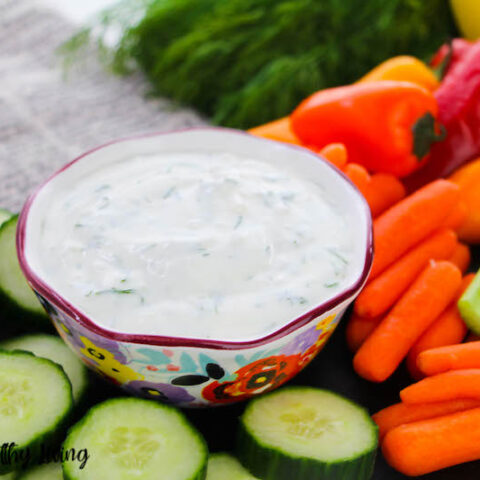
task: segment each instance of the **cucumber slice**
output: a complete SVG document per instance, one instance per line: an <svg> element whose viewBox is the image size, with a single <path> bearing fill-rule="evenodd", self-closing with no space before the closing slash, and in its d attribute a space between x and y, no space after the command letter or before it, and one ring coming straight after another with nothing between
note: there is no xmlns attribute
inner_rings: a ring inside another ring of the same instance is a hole
<svg viewBox="0 0 480 480"><path fill-rule="evenodd" d="M63 480L62 467L60 463L48 463L33 468L21 473L15 480ZM1 477L0 480L4 480Z"/></svg>
<svg viewBox="0 0 480 480"><path fill-rule="evenodd" d="M15 239L18 220L18 215L15 215L1 225L0 230L0 303L4 312L13 319L29 323L33 323L38 326L52 328L49 319L39 301L28 284L20 268L16 251Z"/></svg>
<svg viewBox="0 0 480 480"><path fill-rule="evenodd" d="M72 385L72 392L75 403L78 403L83 396L88 386L88 376L86 367L70 349L65 344L62 339L57 336L39 333L39 334L26 335L8 340L0 344L0 348L7 350L21 350L28 351L39 357L46 358L62 366Z"/></svg>
<svg viewBox="0 0 480 480"><path fill-rule="evenodd" d="M258 480L257 478L252 476L240 463L238 460L228 453L217 453L211 455L208 460L207 475L206 480Z"/></svg>
<svg viewBox="0 0 480 480"><path fill-rule="evenodd" d="M469 286L463 294L458 302L458 306L460 314L468 328L476 335L480 335L480 272L479 270Z"/></svg>
<svg viewBox="0 0 480 480"><path fill-rule="evenodd" d="M4 475L0 475L0 480L18 480L17 473L18 472L11 472L9 473Z"/></svg>
<svg viewBox="0 0 480 480"><path fill-rule="evenodd" d="M82 470L79 462L68 461L63 463L64 479L69 480L80 480L103 479L128 480L135 478L146 480L166 479L171 480L204 480L207 463L208 451L204 438L188 422L182 413L175 408L152 401L135 398L117 398L95 405L69 432L63 446L64 450L83 448L87 450L89 457Z"/></svg>
<svg viewBox="0 0 480 480"><path fill-rule="evenodd" d="M327 480L351 479L362 480L370 478L372 474L378 441L377 427L363 408L333 392L309 387L288 387L263 396L250 402L241 418L238 442L239 459L253 474L265 480L310 480L316 478Z"/></svg>
<svg viewBox="0 0 480 480"><path fill-rule="evenodd" d="M12 455L0 462L0 473L6 473L25 465L25 453L29 454L29 464L40 455L42 446L48 446L57 441L65 426L71 412L73 403L70 383L62 368L50 360L38 357L26 352L14 352L0 351L0 445L15 443ZM23 458L18 457L23 454Z"/></svg>
<svg viewBox="0 0 480 480"><path fill-rule="evenodd" d="M9 219L14 215L6 209L0 208L0 226Z"/></svg>

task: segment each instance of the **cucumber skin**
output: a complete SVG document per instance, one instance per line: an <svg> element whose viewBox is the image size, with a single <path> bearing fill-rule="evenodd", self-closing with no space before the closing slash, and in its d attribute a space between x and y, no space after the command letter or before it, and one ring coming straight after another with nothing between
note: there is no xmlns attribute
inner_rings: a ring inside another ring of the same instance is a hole
<svg viewBox="0 0 480 480"><path fill-rule="evenodd" d="M10 347L11 343L21 340L28 340L32 338L39 338L50 337L67 349L69 348L57 334L53 335L35 332L26 334L0 342L0 350L27 352L41 358L46 358L63 367L61 363L57 362L51 358L37 354L25 347L18 346L14 348ZM83 366L82 370L83 390L78 394L78 398L74 398L74 402L75 410L81 411L85 405L90 387L90 382L89 373L87 367L81 364ZM67 373L67 377L72 381ZM73 352L71 353L78 359Z"/></svg>
<svg viewBox="0 0 480 480"><path fill-rule="evenodd" d="M206 479L207 469L206 464L202 469L198 471L196 475L184 480L204 480ZM66 480L79 480L79 477L75 476L73 472L69 472L69 471L62 467L63 471L63 479ZM160 476L159 479L161 478Z"/></svg>
<svg viewBox="0 0 480 480"><path fill-rule="evenodd" d="M458 308L462 318L469 329L476 335L480 335L480 269L475 276L472 282L463 294L458 302Z"/></svg>
<svg viewBox="0 0 480 480"><path fill-rule="evenodd" d="M3 290L0 284L0 317L3 324L9 324L15 332L30 332L33 330L51 333L55 332L54 328L46 312L32 310L26 308L15 301L7 292ZM18 215L14 215L0 225L0 232L11 224L18 222ZM40 300L38 305L41 307Z"/></svg>
<svg viewBox="0 0 480 480"><path fill-rule="evenodd" d="M48 448L52 448L60 445L70 424L73 411L73 398L70 394L70 401L64 413L52 427L48 431L41 434L35 438L29 443L21 446L19 450L29 448L31 454L30 461L30 466L38 462L41 454L41 449L42 445ZM0 354L19 355L29 355L43 362L47 362L55 367L67 380L71 387L70 382L62 367L54 362L45 358L37 357L30 352L20 351L12 351L12 352L1 350ZM11 464L13 465L6 465L0 462L0 475L8 473L18 469L21 465Z"/></svg>
<svg viewBox="0 0 480 480"><path fill-rule="evenodd" d="M310 480L317 479L328 480L367 480L371 478L374 468L378 442L378 427L372 422L372 427L377 433L377 440L370 450L350 460L341 460L337 462L329 463L304 457L294 457L276 448L260 443L248 430L241 416L237 433L236 453L243 466L247 468L253 475L264 480ZM282 391L296 389L300 390L312 387L295 387L285 387ZM247 409L255 402L264 399L265 395L251 401ZM267 395L273 395L278 394L278 390ZM342 399L350 401L339 395Z"/></svg>
<svg viewBox="0 0 480 480"><path fill-rule="evenodd" d="M7 295L0 286L0 318L3 324L7 324L11 330L10 334L20 334L36 332L47 333L52 334L56 332L52 323L47 314L38 313L24 308Z"/></svg>
<svg viewBox="0 0 480 480"><path fill-rule="evenodd" d="M206 480L211 480L221 478L224 480L224 476L220 477L220 475L224 475L224 471L229 470L229 479L234 480L257 480L261 480L252 475L238 460L238 459L228 452L218 452L210 455L208 463L207 474ZM233 462L233 465L229 465L224 468L219 468L213 461L223 458L227 458L229 462ZM220 472L217 470L223 470Z"/></svg>
<svg viewBox="0 0 480 480"><path fill-rule="evenodd" d="M237 445L237 455L242 464L249 470L251 474L263 480L311 480L315 479L330 480L366 480L372 477L376 454L376 448L350 461L344 461L336 463L326 463L307 458L292 457L279 450L261 444L249 434L244 424L240 422L238 430Z"/></svg>
<svg viewBox="0 0 480 480"><path fill-rule="evenodd" d="M11 218L14 214L8 210L4 208L0 208L0 226Z"/></svg>
<svg viewBox="0 0 480 480"><path fill-rule="evenodd" d="M65 441L62 443L65 447L69 436L75 433L76 430L82 428L83 424L87 422L94 411L108 404L118 402L123 402L127 403L130 401L134 401L155 402L151 400L140 399L133 397L119 397L115 398L109 399L94 406L89 410L85 416L72 426L68 430ZM176 410L181 415L183 420L190 428L200 440L204 451L204 462L203 467L199 470L191 477L184 480L205 480L207 473L208 449L207 443L203 437L190 423L182 412L174 407L163 404L157 404L160 408ZM70 472L65 466L69 464L62 463L62 467L64 480L79 480L74 471Z"/></svg>
<svg viewBox="0 0 480 480"><path fill-rule="evenodd" d="M32 480L38 477L38 470L42 471L42 468L55 468L55 465L59 466L60 471L58 472L61 476L62 469L61 471L61 464L57 464L54 465L50 464L39 464L41 465L36 465L24 471L16 472L17 474L12 480L24 480L28 479ZM45 472L40 473L41 478L45 478ZM56 472L54 472L55 478L57 478ZM48 479L50 480L53 478L51 477ZM1 477L0 480L4 480Z"/></svg>

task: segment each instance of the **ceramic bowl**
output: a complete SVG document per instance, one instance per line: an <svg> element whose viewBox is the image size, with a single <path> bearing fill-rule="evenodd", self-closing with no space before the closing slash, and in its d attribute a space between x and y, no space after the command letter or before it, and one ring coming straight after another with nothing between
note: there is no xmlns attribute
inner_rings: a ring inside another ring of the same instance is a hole
<svg viewBox="0 0 480 480"><path fill-rule="evenodd" d="M85 364L102 376L133 394L163 401L184 407L220 405L240 401L273 389L288 381L310 362L326 343L349 304L353 301L365 282L372 262L372 237L370 212L362 196L344 175L326 161L309 150L255 137L243 132L217 128L203 128L141 136L115 141L90 151L74 160L46 181L30 196L21 212L17 234L17 249L21 267L29 283L51 318L60 336ZM330 197L343 205L354 233L358 247L358 276L339 293L265 337L243 342L184 338L153 335L120 333L101 327L52 289L29 264L28 245L36 240L29 235L29 223L38 211L37 204L46 190L54 188L59 177L79 162L100 162L124 155L147 154L185 150L192 151L225 151L261 159L274 159L280 164L295 164L296 171L320 182Z"/></svg>

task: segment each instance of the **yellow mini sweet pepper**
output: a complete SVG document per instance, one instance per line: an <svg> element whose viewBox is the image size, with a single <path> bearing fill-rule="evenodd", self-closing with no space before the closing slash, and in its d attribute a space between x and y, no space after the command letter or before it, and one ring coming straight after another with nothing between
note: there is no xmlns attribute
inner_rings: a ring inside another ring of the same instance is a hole
<svg viewBox="0 0 480 480"><path fill-rule="evenodd" d="M439 86L439 82L434 73L425 63L415 57L403 55L391 58L380 64L360 79L357 83L380 81L386 80L403 81L408 81L424 87L432 92Z"/></svg>
<svg viewBox="0 0 480 480"><path fill-rule="evenodd" d="M480 0L450 0L451 7L457 24L464 37L471 40L476 40L480 38Z"/></svg>

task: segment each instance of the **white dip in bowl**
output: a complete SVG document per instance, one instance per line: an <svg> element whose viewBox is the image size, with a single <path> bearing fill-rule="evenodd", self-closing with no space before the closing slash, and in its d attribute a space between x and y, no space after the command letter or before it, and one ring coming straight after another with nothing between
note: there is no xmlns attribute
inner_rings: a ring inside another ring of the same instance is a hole
<svg viewBox="0 0 480 480"><path fill-rule="evenodd" d="M360 197L341 176L321 159L309 154L298 155L292 147L279 146L279 156L271 155L271 141L265 155L261 150L229 148L229 141L202 150L189 148L188 142L156 152L117 148L116 153L95 158L95 152L71 165L52 178L37 194L27 223L26 257L30 267L42 281L100 326L117 332L232 341L245 341L266 336L357 283L365 264L366 234L359 231L363 205L357 209L348 204ZM214 135L245 136L234 133L213 130ZM251 138L254 143L266 141Z"/></svg>

